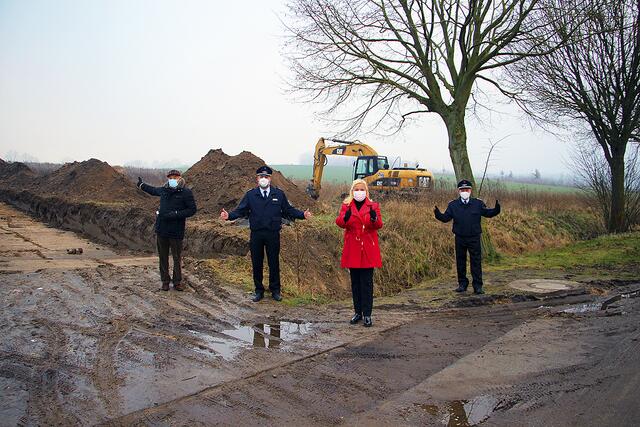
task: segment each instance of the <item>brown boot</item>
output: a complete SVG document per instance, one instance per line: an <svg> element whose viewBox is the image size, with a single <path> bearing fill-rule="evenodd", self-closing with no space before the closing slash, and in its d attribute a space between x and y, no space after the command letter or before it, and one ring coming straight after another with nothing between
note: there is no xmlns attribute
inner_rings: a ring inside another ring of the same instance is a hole
<svg viewBox="0 0 640 427"><path fill-rule="evenodd" d="M174 284L174 289L177 291L184 291L185 289L184 285L183 285L179 283L178 284Z"/></svg>
<svg viewBox="0 0 640 427"><path fill-rule="evenodd" d="M169 291L170 287L169 288L169 283L163 283L161 289L159 290L165 291Z"/></svg>

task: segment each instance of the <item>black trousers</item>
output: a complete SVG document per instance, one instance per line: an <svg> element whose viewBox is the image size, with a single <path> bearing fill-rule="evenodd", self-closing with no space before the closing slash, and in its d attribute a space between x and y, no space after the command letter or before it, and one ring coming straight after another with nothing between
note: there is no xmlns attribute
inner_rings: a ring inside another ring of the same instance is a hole
<svg viewBox="0 0 640 427"><path fill-rule="evenodd" d="M371 316L373 301L373 268L352 268L350 271L353 301L355 313L365 316Z"/></svg>
<svg viewBox="0 0 640 427"><path fill-rule="evenodd" d="M159 258L159 263L161 280L163 284L167 284L172 281L175 285L180 284L182 279L181 266L181 256L183 243L182 239L174 239L157 236L157 247ZM173 259L173 280L169 274L169 252L171 252Z"/></svg>
<svg viewBox="0 0 640 427"><path fill-rule="evenodd" d="M482 279L481 252L481 235L468 237L455 236L455 245L457 272L458 283L460 287L466 289L469 283L466 273L467 252L469 253L470 259L470 264L474 290L478 290L482 289L483 283Z"/></svg>
<svg viewBox="0 0 640 427"><path fill-rule="evenodd" d="M250 234L250 249L252 262L253 278L256 293L264 293L265 289L263 283L263 268L265 248L266 251L269 269L269 289L272 293L279 292L281 287L280 280L279 254L280 250L280 231L262 230L252 230Z"/></svg>

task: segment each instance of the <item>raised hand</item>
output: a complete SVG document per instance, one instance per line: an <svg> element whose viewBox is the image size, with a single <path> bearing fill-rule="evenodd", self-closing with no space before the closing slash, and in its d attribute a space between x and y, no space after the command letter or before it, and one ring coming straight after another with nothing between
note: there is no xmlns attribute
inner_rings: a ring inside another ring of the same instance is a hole
<svg viewBox="0 0 640 427"><path fill-rule="evenodd" d="M349 219L351 215L351 210L352 209L348 208L345 213L343 219L345 223L348 222Z"/></svg>
<svg viewBox="0 0 640 427"><path fill-rule="evenodd" d="M304 211L304 218L307 219L311 218L313 215L308 209Z"/></svg>
<svg viewBox="0 0 640 427"><path fill-rule="evenodd" d="M141 186L143 183L143 181L141 177L138 177L137 187L141 187Z"/></svg>
<svg viewBox="0 0 640 427"><path fill-rule="evenodd" d="M221 211L220 215L220 219L224 220L228 220L229 216L228 212L223 208Z"/></svg>
<svg viewBox="0 0 640 427"><path fill-rule="evenodd" d="M441 212L440 211L438 207L436 206L438 205L434 206L434 210L432 211L436 214Z"/></svg>
<svg viewBox="0 0 640 427"><path fill-rule="evenodd" d="M495 203L495 207L497 208L500 207L499 201L496 199Z"/></svg>
<svg viewBox="0 0 640 427"><path fill-rule="evenodd" d="M373 207L370 207L370 216L371 222L375 222L377 219L377 214Z"/></svg>

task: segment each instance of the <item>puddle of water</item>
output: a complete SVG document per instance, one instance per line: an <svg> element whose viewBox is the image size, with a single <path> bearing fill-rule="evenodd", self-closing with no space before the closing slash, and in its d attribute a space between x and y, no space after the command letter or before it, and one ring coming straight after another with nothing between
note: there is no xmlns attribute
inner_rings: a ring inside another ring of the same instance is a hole
<svg viewBox="0 0 640 427"><path fill-rule="evenodd" d="M601 310L602 304L600 303L590 303L588 304L580 304L580 305L568 308L562 311L563 313L578 314L598 311Z"/></svg>
<svg viewBox="0 0 640 427"><path fill-rule="evenodd" d="M205 348L193 348L196 352L208 355L212 352L220 356L225 360L229 361L234 359L242 349L249 347L245 342L232 339L228 339L220 337L216 337L196 331L190 330L191 333L203 341Z"/></svg>
<svg viewBox="0 0 640 427"><path fill-rule="evenodd" d="M231 329L222 330L220 333L229 338L221 337L216 337L203 333L191 330L189 331L202 340L208 349L218 354L225 360L233 360L241 350L251 347L276 349L280 347L282 342L297 340L311 331L312 323L300 323L285 321L271 323L260 323L248 325L238 325ZM200 352L207 349L195 349Z"/></svg>
<svg viewBox="0 0 640 427"><path fill-rule="evenodd" d="M432 415L439 418L442 424L451 427L467 427L474 426L487 420L498 404L498 400L492 396L480 396L471 400L458 400L447 402L442 405L429 405L423 404L419 406L427 412Z"/></svg>

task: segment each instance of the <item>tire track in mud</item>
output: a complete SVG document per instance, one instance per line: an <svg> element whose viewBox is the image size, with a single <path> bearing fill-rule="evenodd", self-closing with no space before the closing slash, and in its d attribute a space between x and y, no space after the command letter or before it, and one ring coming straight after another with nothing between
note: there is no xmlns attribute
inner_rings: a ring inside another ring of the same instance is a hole
<svg viewBox="0 0 640 427"><path fill-rule="evenodd" d="M43 318L35 319L36 324L48 330L44 337L46 343L43 364L39 366L33 366L29 386L29 396L26 412L20 420L19 425L43 424L48 425L69 425L78 424L79 420L74 416L66 411L60 401L61 394L67 395L73 390L73 386L64 377L64 372L60 370L62 359L67 343L67 338L63 328Z"/></svg>
<svg viewBox="0 0 640 427"><path fill-rule="evenodd" d="M108 416L113 417L120 413L121 409L121 400L117 388L123 384L123 379L117 375L116 362L118 347L130 330L128 322L120 319L113 319L111 329L104 332L98 340L97 345L97 358L91 379L106 409Z"/></svg>

